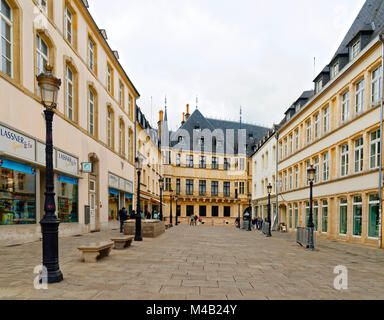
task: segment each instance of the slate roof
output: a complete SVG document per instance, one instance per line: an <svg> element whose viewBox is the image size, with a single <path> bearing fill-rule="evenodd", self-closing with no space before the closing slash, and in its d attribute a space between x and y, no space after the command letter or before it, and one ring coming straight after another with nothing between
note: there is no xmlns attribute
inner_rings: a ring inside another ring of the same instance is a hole
<svg viewBox="0 0 384 320"><path fill-rule="evenodd" d="M237 153L238 147L238 131L242 129L246 130L246 138L247 156L251 155L253 152L253 146L271 129L255 125L237 122L207 118L197 109L196 109L188 119L177 131L170 134L170 146L175 147L178 143L178 137L183 134L184 129L187 132L190 138L189 147L189 151L193 145L194 130L202 130L208 129L211 133L218 129L224 130L224 138L223 145L225 153L232 154L230 150L226 148L227 141L225 136L226 130L234 130L234 152ZM214 148L213 152L215 152Z"/></svg>

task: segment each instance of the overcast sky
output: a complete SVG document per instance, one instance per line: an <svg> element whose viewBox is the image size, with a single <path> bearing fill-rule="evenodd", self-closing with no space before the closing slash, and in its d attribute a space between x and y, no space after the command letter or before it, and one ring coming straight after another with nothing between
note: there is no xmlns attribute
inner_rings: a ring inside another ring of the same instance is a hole
<svg viewBox="0 0 384 320"><path fill-rule="evenodd" d="M239 121L239 110L242 105L244 121L270 127L282 120L284 113L303 91L313 88L314 70L314 57L316 57L316 76L329 62L365 1L361 0L189 0L89 0L90 11L99 27L106 30L111 48L119 52L121 64L141 95L138 103L151 123L155 124L158 119L158 111L163 108L165 95L167 96L170 129L175 129L180 124L186 104L190 103L191 113L195 108L196 95L199 97L199 109L205 116Z"/></svg>

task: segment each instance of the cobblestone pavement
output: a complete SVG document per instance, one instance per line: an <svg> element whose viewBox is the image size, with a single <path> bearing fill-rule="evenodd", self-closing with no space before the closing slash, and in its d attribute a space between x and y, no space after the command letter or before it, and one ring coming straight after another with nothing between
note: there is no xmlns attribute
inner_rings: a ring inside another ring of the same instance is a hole
<svg viewBox="0 0 384 320"><path fill-rule="evenodd" d="M94 264L86 264L81 261L81 255L76 248L80 245L107 240L118 233L117 229L75 237L60 239L60 266L65 278L61 283L49 285L49 290L34 290L33 281L36 276L33 272L35 266L41 264L41 243L37 242L14 247L0 248L0 299L107 299L120 300L127 299L150 300L154 299L167 300L185 299L192 300L287 299L384 299L384 251L363 247L323 240L317 241L317 250L313 252L304 249L294 243L294 236L290 234L273 233L273 238L267 238L257 231L249 232L230 227L208 227L202 226L192 227L183 225L171 229L156 239L146 239L142 242L134 242L131 247L123 251L113 250L110 255ZM345 291L334 290L334 266L342 265L348 268L349 288Z"/></svg>

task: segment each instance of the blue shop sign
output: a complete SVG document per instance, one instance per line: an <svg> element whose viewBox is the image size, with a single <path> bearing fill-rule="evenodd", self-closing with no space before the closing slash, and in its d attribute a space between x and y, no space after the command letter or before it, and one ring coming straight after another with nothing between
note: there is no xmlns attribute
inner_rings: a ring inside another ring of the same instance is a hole
<svg viewBox="0 0 384 320"><path fill-rule="evenodd" d="M109 189L109 193L113 195L119 195L119 192L113 189Z"/></svg>
<svg viewBox="0 0 384 320"><path fill-rule="evenodd" d="M4 159L0 159L0 167L9 169L25 173L35 175L36 173L36 168L26 165L16 162L9 160Z"/></svg>
<svg viewBox="0 0 384 320"><path fill-rule="evenodd" d="M133 195L131 194L126 193L125 196L126 198L131 199L133 198Z"/></svg>
<svg viewBox="0 0 384 320"><path fill-rule="evenodd" d="M62 175L58 175L58 181L71 184L74 185L78 185L78 179L67 177Z"/></svg>

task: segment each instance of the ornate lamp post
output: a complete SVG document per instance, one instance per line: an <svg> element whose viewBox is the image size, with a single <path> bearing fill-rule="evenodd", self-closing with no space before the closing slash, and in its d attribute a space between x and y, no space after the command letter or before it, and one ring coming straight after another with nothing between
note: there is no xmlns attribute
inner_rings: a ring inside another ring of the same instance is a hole
<svg viewBox="0 0 384 320"><path fill-rule="evenodd" d="M178 217L177 206L178 196L175 196L176 209L176 213L175 224L177 227L178 223Z"/></svg>
<svg viewBox="0 0 384 320"><path fill-rule="evenodd" d="M43 274L41 280L50 283L55 283L63 281L63 275L59 267L58 234L60 221L55 213L56 211L54 187L53 156L53 134L52 126L54 114L54 110L57 106L57 97L61 84L61 80L53 76L52 72L53 68L45 64L45 73L41 73L37 78L38 85L40 90L41 98L41 102L45 108L44 112L46 123L46 182L45 203L44 208L45 214L42 220L40 221L42 233L43 266L47 269L47 274Z"/></svg>
<svg viewBox="0 0 384 320"><path fill-rule="evenodd" d="M272 236L271 231L271 193L273 188L271 184L269 183L268 187L267 185L268 197L268 224L269 222L268 232L266 236L269 237L271 237Z"/></svg>
<svg viewBox="0 0 384 320"><path fill-rule="evenodd" d="M136 215L136 220L135 241L143 241L141 231L141 222L140 201L140 179L141 173L143 166L143 159L140 157L136 157L135 160L135 167L137 171L137 175L138 179L137 184L137 194Z"/></svg>
<svg viewBox="0 0 384 320"><path fill-rule="evenodd" d="M314 250L314 233L313 212L313 183L315 178L316 170L313 166L312 164L311 166L307 171L308 180L310 183L310 209L309 218L307 226L310 230L309 231L309 239L307 249L312 250Z"/></svg>
<svg viewBox="0 0 384 320"><path fill-rule="evenodd" d="M173 226L172 213L172 205L173 193L172 195L173 191L171 186L169 190L170 200L170 225Z"/></svg>
<svg viewBox="0 0 384 320"><path fill-rule="evenodd" d="M164 186L164 179L162 177L159 179L160 193L160 221L163 221L163 209L162 198L162 194Z"/></svg>
<svg viewBox="0 0 384 320"><path fill-rule="evenodd" d="M251 227L252 219L252 213L251 200L252 194L250 193L248 193L249 207L251 211L250 210L249 226L248 231L252 231Z"/></svg>

